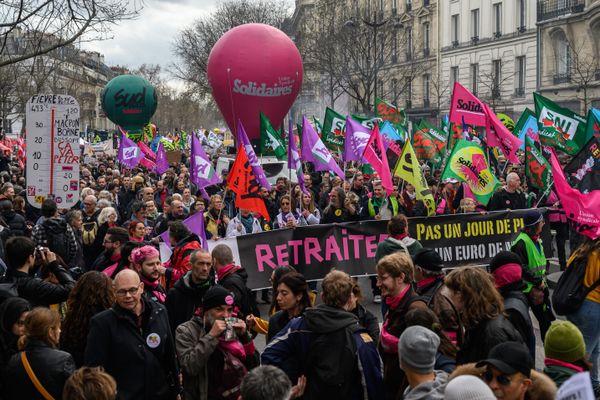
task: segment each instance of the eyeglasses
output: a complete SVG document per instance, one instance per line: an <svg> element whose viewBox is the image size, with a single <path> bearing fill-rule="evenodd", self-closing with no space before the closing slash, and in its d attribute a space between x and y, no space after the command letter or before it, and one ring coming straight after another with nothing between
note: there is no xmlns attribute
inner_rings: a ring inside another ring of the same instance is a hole
<svg viewBox="0 0 600 400"><path fill-rule="evenodd" d="M499 384L503 386L507 386L511 384L511 379L508 375L502 374L495 377L495 378L498 383ZM494 375L492 371L491 370L487 370L482 374L482 378L485 382L489 384L494 379Z"/></svg>
<svg viewBox="0 0 600 400"><path fill-rule="evenodd" d="M120 289L115 291L116 296L123 297L124 297L128 294L132 296L133 296L138 292L139 286L138 287L134 287L127 289Z"/></svg>
<svg viewBox="0 0 600 400"><path fill-rule="evenodd" d="M391 276L389 275L381 275L383 276L377 275L376 278L377 281L381 281L385 280Z"/></svg>
<svg viewBox="0 0 600 400"><path fill-rule="evenodd" d="M282 202L281 205L288 205L291 203L287 202Z"/></svg>

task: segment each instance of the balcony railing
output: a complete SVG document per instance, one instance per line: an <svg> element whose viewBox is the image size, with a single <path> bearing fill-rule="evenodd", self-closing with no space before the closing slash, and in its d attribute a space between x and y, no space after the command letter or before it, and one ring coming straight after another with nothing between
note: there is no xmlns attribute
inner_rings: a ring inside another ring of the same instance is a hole
<svg viewBox="0 0 600 400"><path fill-rule="evenodd" d="M452 47L456 48L457 47L459 46L459 41L457 40L453 40L452 43Z"/></svg>
<svg viewBox="0 0 600 400"><path fill-rule="evenodd" d="M560 73L554 75L553 80L554 84L568 83L571 82L571 74L569 73Z"/></svg>
<svg viewBox="0 0 600 400"><path fill-rule="evenodd" d="M542 21L559 17L567 14L583 12L585 7L585 0L538 0L537 11L537 20Z"/></svg>
<svg viewBox="0 0 600 400"><path fill-rule="evenodd" d="M525 95L525 88L523 87L518 87L516 88L515 89L515 97L524 97Z"/></svg>
<svg viewBox="0 0 600 400"><path fill-rule="evenodd" d="M493 35L496 39L501 37L502 36L502 32L498 31L495 31Z"/></svg>

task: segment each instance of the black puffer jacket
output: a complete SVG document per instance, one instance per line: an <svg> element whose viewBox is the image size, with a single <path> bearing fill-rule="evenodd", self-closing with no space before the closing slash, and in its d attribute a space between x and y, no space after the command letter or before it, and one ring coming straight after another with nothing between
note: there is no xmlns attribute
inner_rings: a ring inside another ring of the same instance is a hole
<svg viewBox="0 0 600 400"><path fill-rule="evenodd" d="M521 336L508 319L501 314L492 319L484 321L475 327L467 329L464 336L464 340L457 354L457 365L480 361L486 358L491 348L498 344L509 341L514 341L523 343Z"/></svg>
<svg viewBox="0 0 600 400"><path fill-rule="evenodd" d="M28 343L25 349L27 359L34 373L42 385L54 399L61 399L64 385L69 376L75 371L75 364L72 357L69 353L55 349L45 342L32 339ZM35 387L29 377L22 363L20 353L16 353L10 360L4 373L4 400L17 400L26 399L35 400L44 398Z"/></svg>
<svg viewBox="0 0 600 400"><path fill-rule="evenodd" d="M210 280L203 285L196 285L192 286L191 281L191 271L188 271L181 279L177 280L173 288L168 292L165 303L168 312L170 324L173 334L177 327L184 322L189 321L195 313L196 309L202 306L202 298L206 292L212 285Z"/></svg>
<svg viewBox="0 0 600 400"><path fill-rule="evenodd" d="M2 279L2 283L16 283L18 295L27 300L34 306L43 306L47 307L52 304L56 304L66 301L70 292L75 285L75 281L67 271L59 265L57 261L53 261L47 265L47 269L56 276L60 284L55 284L47 282L39 278L35 278L24 272L13 270L9 270L6 276Z"/></svg>
<svg viewBox="0 0 600 400"><path fill-rule="evenodd" d="M10 236L27 236L27 225L24 217L12 210L8 211L3 211L1 214L7 224L10 231Z"/></svg>

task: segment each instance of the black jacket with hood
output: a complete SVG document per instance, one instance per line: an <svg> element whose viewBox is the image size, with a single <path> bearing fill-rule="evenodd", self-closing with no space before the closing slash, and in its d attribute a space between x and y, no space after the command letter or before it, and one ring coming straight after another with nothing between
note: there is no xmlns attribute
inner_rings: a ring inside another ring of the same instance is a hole
<svg viewBox="0 0 600 400"><path fill-rule="evenodd" d="M166 298L165 305L169 316L169 320L171 328L174 333L178 326L183 323L190 320L194 316L195 310L202 306L202 300L205 293L212 285L211 280L207 280L204 284L194 285L191 280L191 271L188 271L181 279L177 280L173 288L169 290Z"/></svg>

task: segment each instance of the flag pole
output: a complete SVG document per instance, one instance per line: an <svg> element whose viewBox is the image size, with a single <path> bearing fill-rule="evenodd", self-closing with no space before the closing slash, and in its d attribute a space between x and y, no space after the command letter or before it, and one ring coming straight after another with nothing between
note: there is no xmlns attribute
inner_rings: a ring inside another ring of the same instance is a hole
<svg viewBox="0 0 600 400"><path fill-rule="evenodd" d="M222 212L225 207L224 206L226 196L229 189L228 186L225 186L225 189L223 194L222 203L222 207L219 211L219 212L218 216L217 221L220 221L221 219ZM235 205L237 206L237 204ZM237 208L239 207L235 207ZM218 230L218 227L217 228Z"/></svg>
<svg viewBox="0 0 600 400"><path fill-rule="evenodd" d="M552 187L552 185L550 185L544 192L535 205L535 208L537 208L541 202L544 197L548 194Z"/></svg>

